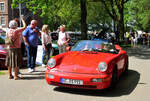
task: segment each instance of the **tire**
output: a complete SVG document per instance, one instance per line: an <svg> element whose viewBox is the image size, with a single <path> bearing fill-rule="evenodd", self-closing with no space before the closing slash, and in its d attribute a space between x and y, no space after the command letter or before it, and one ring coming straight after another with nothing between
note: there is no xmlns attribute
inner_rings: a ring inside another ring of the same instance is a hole
<svg viewBox="0 0 150 101"><path fill-rule="evenodd" d="M111 83L110 88L112 89L116 87L117 79L118 81L117 72L117 68L115 67L113 71Z"/></svg>
<svg viewBox="0 0 150 101"><path fill-rule="evenodd" d="M128 73L129 68L129 64L128 59L127 59L125 67L124 73Z"/></svg>

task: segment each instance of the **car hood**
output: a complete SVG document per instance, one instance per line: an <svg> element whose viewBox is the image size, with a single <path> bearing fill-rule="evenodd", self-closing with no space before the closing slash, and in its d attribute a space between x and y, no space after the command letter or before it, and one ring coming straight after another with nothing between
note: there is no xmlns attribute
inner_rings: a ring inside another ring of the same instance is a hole
<svg viewBox="0 0 150 101"><path fill-rule="evenodd" d="M116 57L116 54L105 53L95 52L68 52L64 54L61 59L58 60L61 61L57 67L58 67L58 70L66 72L70 72L83 73L100 73L99 68L98 70L98 65L100 62L104 62L108 63L109 61L115 57Z"/></svg>

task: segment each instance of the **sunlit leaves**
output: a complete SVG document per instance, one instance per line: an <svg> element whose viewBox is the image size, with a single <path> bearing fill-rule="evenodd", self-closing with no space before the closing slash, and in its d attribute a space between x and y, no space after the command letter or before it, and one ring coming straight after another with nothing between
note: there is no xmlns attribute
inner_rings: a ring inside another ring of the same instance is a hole
<svg viewBox="0 0 150 101"><path fill-rule="evenodd" d="M143 30L150 31L149 27L150 29L150 7L149 3L150 5L150 0L133 0L129 2L127 6L128 6L130 16L128 17L130 18L128 22L137 21L134 23L134 27L139 30Z"/></svg>

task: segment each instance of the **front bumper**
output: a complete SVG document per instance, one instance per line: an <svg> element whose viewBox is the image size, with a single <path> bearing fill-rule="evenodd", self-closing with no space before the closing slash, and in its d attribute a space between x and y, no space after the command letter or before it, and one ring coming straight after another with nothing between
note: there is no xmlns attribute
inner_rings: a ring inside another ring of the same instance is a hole
<svg viewBox="0 0 150 101"><path fill-rule="evenodd" d="M64 72L56 71L52 71L46 70L45 74L45 78L48 84L58 86L73 88L88 89L104 89L109 87L111 82L112 74L84 74ZM61 83L61 78L70 79L78 80L82 80L83 82L83 84L82 85L70 84ZM102 82L92 82L91 80L96 78L101 79L102 79ZM54 77L52 77L48 76L50 75Z"/></svg>

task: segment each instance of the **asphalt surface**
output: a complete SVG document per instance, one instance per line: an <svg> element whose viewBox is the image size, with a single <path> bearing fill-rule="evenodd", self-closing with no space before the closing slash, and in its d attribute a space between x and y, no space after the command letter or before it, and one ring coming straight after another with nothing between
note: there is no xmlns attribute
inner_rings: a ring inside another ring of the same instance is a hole
<svg viewBox="0 0 150 101"><path fill-rule="evenodd" d="M45 68L40 66L36 67L36 72L32 73L27 73L27 69L21 69L21 73L22 79L20 80L9 80L8 77L7 71L3 71L7 73L4 75L0 75L0 101L150 101L150 78L149 80L150 74L150 49L145 47L141 47L139 48L135 48L127 49L127 50L129 57L129 71L127 75L123 75L118 82L116 89L114 89L110 91L105 90L95 91L87 90L71 89L63 88L52 86L47 84L44 78Z"/></svg>

